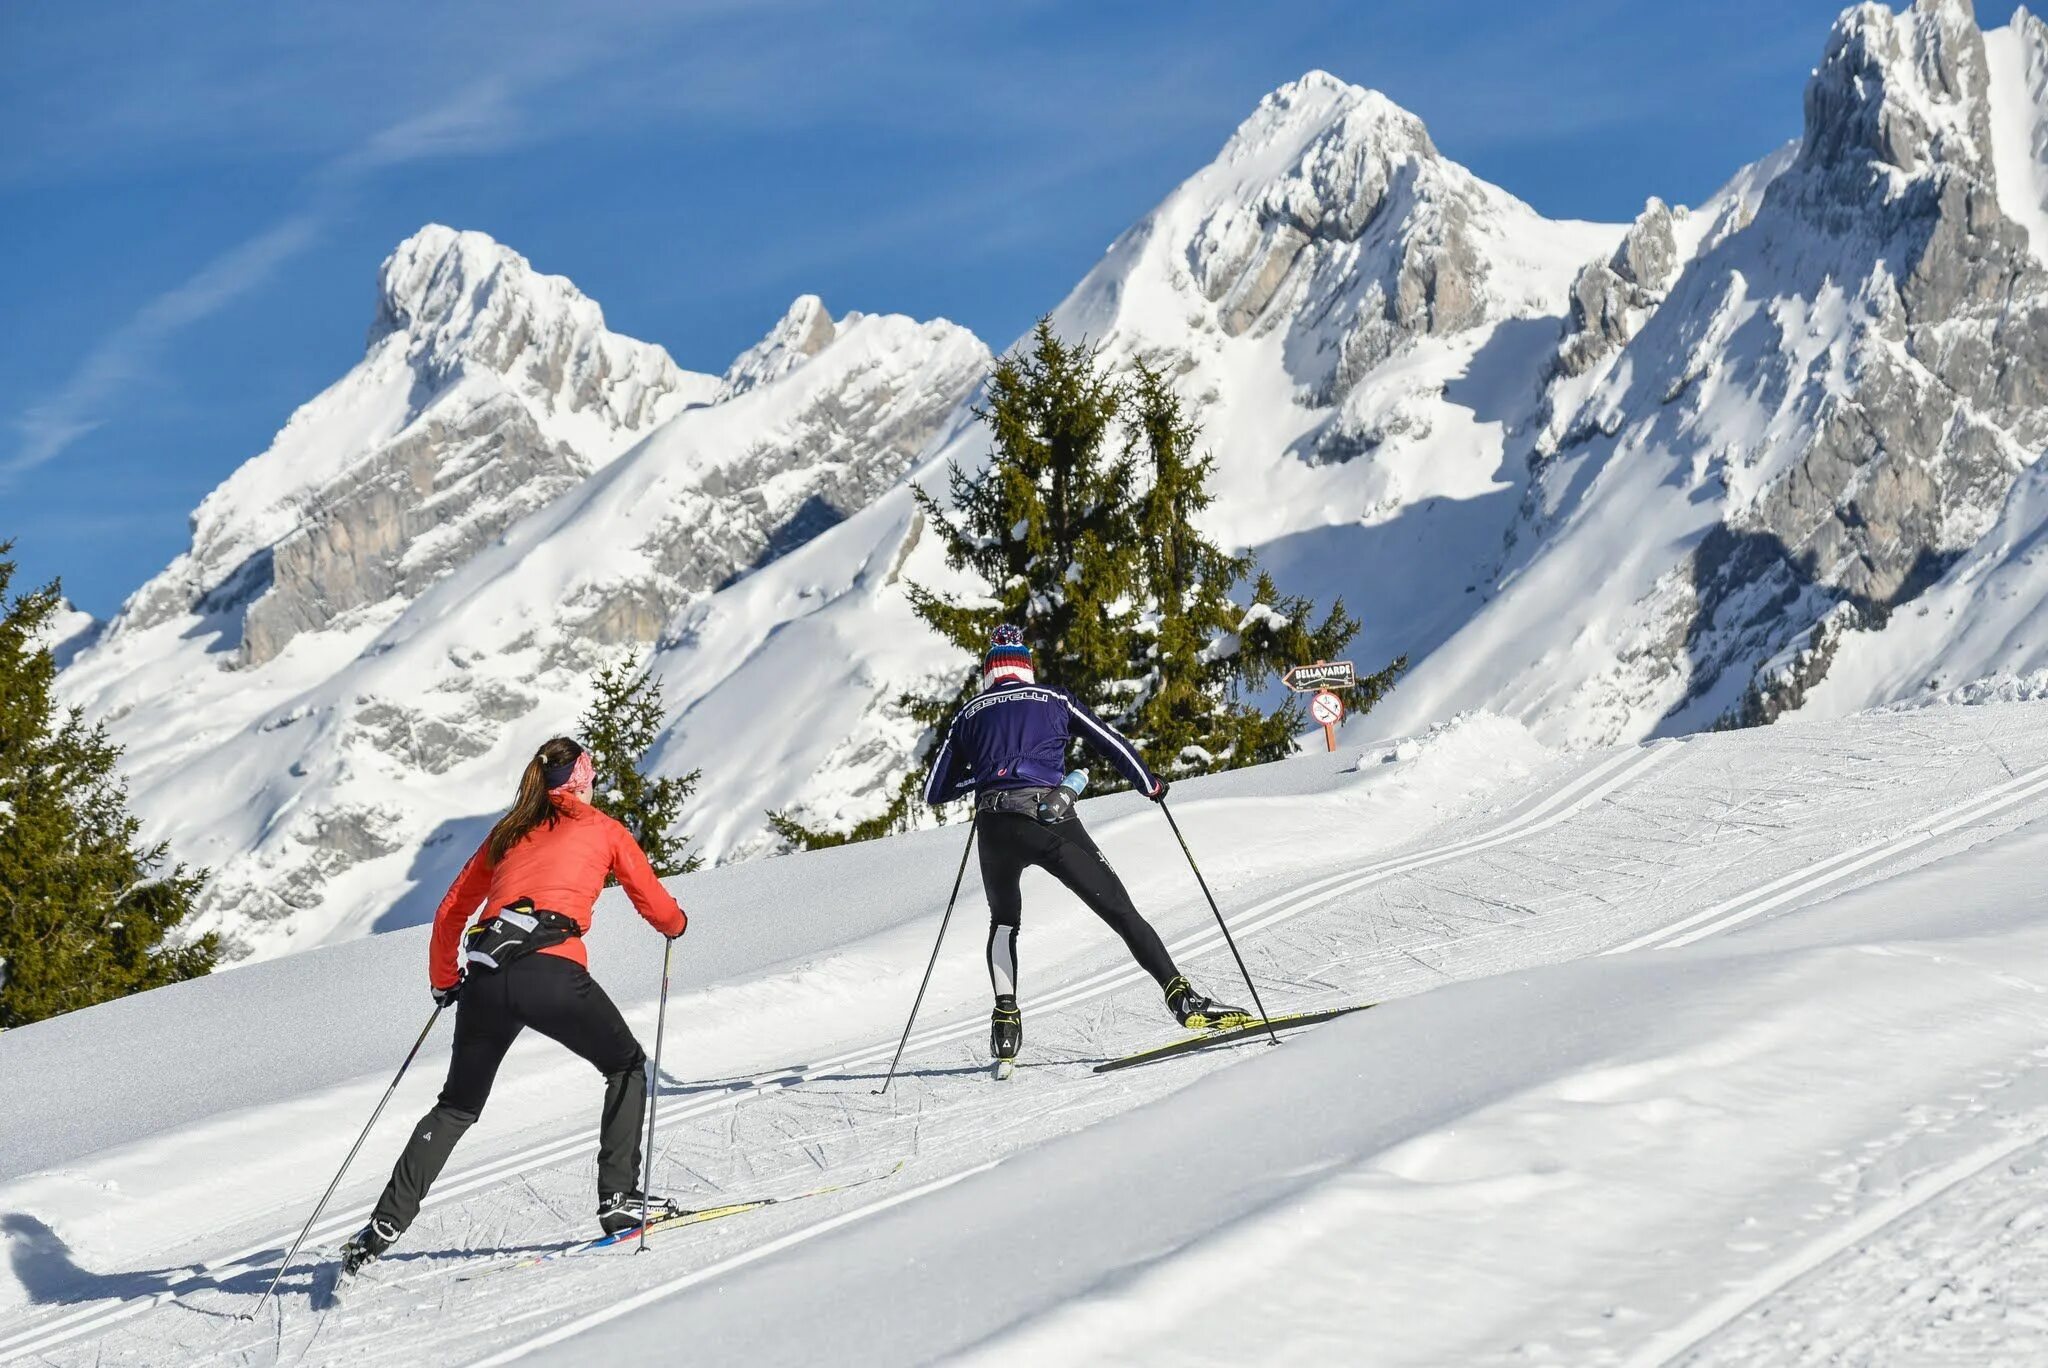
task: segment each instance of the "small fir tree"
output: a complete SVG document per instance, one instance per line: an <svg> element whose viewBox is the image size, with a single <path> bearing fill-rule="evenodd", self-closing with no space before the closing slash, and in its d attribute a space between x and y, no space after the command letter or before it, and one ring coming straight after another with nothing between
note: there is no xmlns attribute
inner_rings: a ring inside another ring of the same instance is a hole
<svg viewBox="0 0 2048 1368"><path fill-rule="evenodd" d="M1300 701L1291 694L1270 713L1249 698L1294 665L1337 658L1359 629L1339 599L1317 623L1314 606L1305 596L1283 596L1250 555L1230 556L1200 534L1195 518L1214 501L1208 489L1214 458L1197 450L1200 434L1164 374L1140 362L1134 365L1129 390L1129 439L1148 482L1137 502L1136 528L1142 548L1147 618L1131 639L1136 693L1119 720L1122 730L1143 742L1150 765L1171 777L1224 770L1286 757L1305 722ZM1404 656L1359 681L1346 701L1353 713L1367 712L1390 688L1407 661ZM1250 577L1250 601L1241 603L1232 595Z"/></svg>
<svg viewBox="0 0 2048 1368"><path fill-rule="evenodd" d="M987 590L981 597L955 598L912 583L907 594L921 619L971 656L955 692L901 701L912 716L932 729L886 810L845 833L818 832L778 812L768 817L788 843L812 848L887 834L913 824L921 781L944 722L979 688L976 660L993 626L1013 622L1032 646L1039 680L1069 689L1140 746L1155 769L1172 777L1209 772L1282 758L1304 724L1300 703L1290 696L1269 713L1250 700L1287 666L1338 656L1359 628L1339 602L1319 618L1307 598L1283 596L1249 556L1230 556L1202 536L1194 520L1209 503L1213 459L1197 453L1199 433L1163 375L1140 363L1126 382L1113 377L1093 347L1065 343L1042 318L1024 348L998 362L976 415L991 431L991 455L981 471L949 470L949 502L916 489L918 507L955 568L969 570ZM1406 663L1403 657L1362 680L1346 702L1364 713L1389 689ZM1249 578L1248 600L1233 597Z"/></svg>
<svg viewBox="0 0 2048 1368"><path fill-rule="evenodd" d="M126 788L116 769L120 754L99 725L87 725L78 709L60 711L53 700L56 661L42 639L61 601L56 583L8 601L15 566L7 558L12 543L0 543L0 1030L210 972L220 956L214 933L186 939L174 935L192 913L206 874L172 862L166 844L138 845L140 822L128 812Z"/></svg>
<svg viewBox="0 0 2048 1368"><path fill-rule="evenodd" d="M664 877L690 872L702 865L701 855L687 851L688 839L674 833L684 805L701 780L701 769L676 778L653 778L643 771L647 756L661 732L664 720L660 682L629 659L602 667L593 678L594 699L580 722L581 736L594 768L593 804L625 825L642 847L656 873Z"/></svg>
<svg viewBox="0 0 2048 1368"><path fill-rule="evenodd" d="M927 525L942 541L950 564L972 570L991 591L988 598L959 601L914 584L906 586L913 608L927 624L977 659L992 627L1007 622L1020 626L1033 647L1039 677L1095 700L1125 674L1125 639L1135 620L1136 604L1122 596L1137 569L1136 549L1129 535L1134 466L1130 456L1111 444L1123 396L1092 347L1066 344L1042 318L1026 346L998 360L975 414L990 430L993 451L981 472L949 469L950 505L915 487L914 496ZM780 812L767 814L772 827L792 846L820 848L904 830L914 819L922 773L916 768L902 779L886 810L844 833L815 830ZM954 691L933 697L906 695L900 701L915 720L935 729L978 688L978 672L971 661Z"/></svg>

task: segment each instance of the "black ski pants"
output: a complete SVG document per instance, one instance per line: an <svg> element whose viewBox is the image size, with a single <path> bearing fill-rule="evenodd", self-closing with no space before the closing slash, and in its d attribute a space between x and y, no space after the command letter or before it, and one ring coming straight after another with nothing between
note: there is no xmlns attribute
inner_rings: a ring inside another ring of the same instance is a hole
<svg viewBox="0 0 2048 1368"><path fill-rule="evenodd" d="M1054 824L1043 824L1025 813L981 811L976 818L982 878L991 913L992 943L997 928L1018 929L1022 912L1021 877L1025 869L1038 866L1056 878L1120 936L1136 961L1164 988L1179 973L1157 933L1138 911L1126 889L1076 815Z"/></svg>
<svg viewBox="0 0 2048 1368"><path fill-rule="evenodd" d="M391 1233L406 1230L462 1134L478 1119L504 1056L523 1028L530 1027L563 1045L593 1065L605 1078L598 1167L599 1194L636 1190L640 1174L641 1130L646 1098L645 1055L615 1005L581 965L560 956L534 952L499 970L469 974L458 999L453 1051L448 1074L436 1105L414 1128L373 1215Z"/></svg>

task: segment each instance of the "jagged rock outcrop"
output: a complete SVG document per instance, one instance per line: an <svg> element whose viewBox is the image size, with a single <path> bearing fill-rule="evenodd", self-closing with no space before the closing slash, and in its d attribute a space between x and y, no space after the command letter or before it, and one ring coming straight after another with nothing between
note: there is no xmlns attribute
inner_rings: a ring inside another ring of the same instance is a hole
<svg viewBox="0 0 2048 1368"><path fill-rule="evenodd" d="M1318 403L1331 403L1410 338L1472 327L1487 318L1487 256L1481 224L1506 196L1442 158L1420 120L1381 96L1316 71L1268 96L1223 151L1218 168L1245 172L1233 194L1223 195L1185 246L1186 265L1197 291L1215 307L1216 326L1232 337L1265 325L1288 327L1298 375Z"/></svg>
<svg viewBox="0 0 2048 1368"><path fill-rule="evenodd" d="M1702 251L1627 339L1634 296L1617 288L1631 243L1653 271L1667 256L1661 231L1635 231L1615 259L1583 277L1560 370L1603 368L1606 378L1580 398L1558 455L1540 465L1520 537L1532 557L1584 498L1590 469L1663 468L1708 518L1680 567L1646 588L1629 612L1639 620L1602 687L1643 702L1662 693L1671 726L1703 725L1741 705L1761 661L1775 660L1843 603L1874 620L1927 585L1990 524L2015 474L2048 440L2048 282L2021 229L2002 212L1994 169L1985 47L1966 0L1921 0L1904 14L1862 5L1839 19L1805 96L1806 125L1795 156L1765 188L1752 218ZM1826 652L1814 651L1803 668L1825 670Z"/></svg>
<svg viewBox="0 0 2048 1368"><path fill-rule="evenodd" d="M838 329L819 296L807 294L799 297L763 339L736 358L723 377L719 393L720 400L735 397L761 385L778 380L813 357L833 341ZM849 324L859 319L855 313L846 320Z"/></svg>
<svg viewBox="0 0 2048 1368"><path fill-rule="evenodd" d="M1633 335L1642 313L1660 303L1678 265L1678 247L1674 236L1672 210L1653 196L1611 258L1589 264L1574 281L1567 335L1559 350L1559 367L1566 375L1579 375L1626 343Z"/></svg>
<svg viewBox="0 0 2048 1368"><path fill-rule="evenodd" d="M567 445L548 441L525 406L496 394L466 411L438 414L417 423L347 475L308 498L300 525L269 549L268 586L250 602L243 617L239 662L254 665L270 660L298 633L323 628L347 612L397 596L409 598L456 568L521 517L541 508L586 476L587 464Z"/></svg>
<svg viewBox="0 0 2048 1368"><path fill-rule="evenodd" d="M402 337L408 361L428 385L446 385L478 365L503 378L538 414L542 423L579 416L616 434L640 434L685 403L709 399L708 379L681 371L662 348L608 331L601 308L562 277L541 275L522 257L481 234L428 225L399 246L380 269L377 311L368 337L371 349L393 334ZM571 436L566 427L550 434L559 439ZM617 435L606 446L617 451Z"/></svg>
<svg viewBox="0 0 2048 1368"><path fill-rule="evenodd" d="M1831 385L1788 374L1784 382L1809 422L1798 450L1727 521L1731 536L1768 539L1780 560L1762 575L1789 591L1806 584L1825 586L1827 600L1887 609L1924 588L1990 526L2016 474L2048 443L2048 280L2023 231L2002 212L1994 173L1984 46L1967 0L1922 0L1903 15L1865 8L1845 15L1808 90L1806 130L1799 159L1769 190L1757 225L1781 250L1799 227L1837 248L1833 279L1856 291L1843 374ZM1756 586L1703 565L1698 577L1703 617ZM1823 304L1830 281L1809 280L1800 301Z"/></svg>

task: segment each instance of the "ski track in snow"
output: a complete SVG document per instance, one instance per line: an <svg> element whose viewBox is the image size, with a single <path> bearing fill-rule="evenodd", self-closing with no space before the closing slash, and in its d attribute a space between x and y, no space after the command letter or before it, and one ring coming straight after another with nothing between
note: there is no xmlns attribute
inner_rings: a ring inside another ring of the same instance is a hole
<svg viewBox="0 0 2048 1368"><path fill-rule="evenodd" d="M1112 1087L1087 1072L1095 1060L1161 1035L1162 1019L1134 968L1105 947L1079 971L1027 1001L1027 1063L1008 1084L989 1084L978 1056L986 1019L970 1010L915 1033L893 1095L872 1095L894 1035L793 1068L670 1087L660 1114L656 1175L715 1196L772 1195L909 1162L899 1185L736 1216L657 1245L662 1258L567 1260L490 1281L530 1280L538 1305L516 1313L452 1275L579 1228L588 1204L590 1138L583 1130L449 1172L400 1250L330 1313L305 1309L312 1264L303 1255L259 1323L237 1322L303 1216L301 1193L277 1207L272 1232L139 1296L95 1298L0 1324L0 1361L289 1363L502 1362L592 1325L1000 1164L1005 1157L1148 1102L1270 1046L1237 1046L1137 1070ZM1629 748L1577 764L1548 791L1530 795L1508 819L1467 812L1428 844L1273 889L1219 888L1248 959L1276 1010L1409 995L1439 984L1631 947L1678 946L1929 864L2026 821L2048 783L2048 724L2014 725L1988 735L1968 709ZM1878 1251L1884 1241L1909 1239L1926 1207L1970 1200L1999 1211L2029 1179L2010 1162L2048 1133L2048 1122L2000 1135L1907 1184L1894 1201L1833 1216L1800 1250L1779 1257L1660 1333L1636 1325L1638 1362L1767 1362L1787 1306L1830 1304L1808 1290L1844 1279L1880 1302L1896 1265ZM380 1129L314 1246L354 1228L392 1143ZM1214 985L1230 982L1214 925L1168 939ZM1942 1123L1982 1120L1975 1096ZM1887 1309L1904 1334L1921 1302ZM1200 786L1189 786L1186 814L1200 813Z"/></svg>

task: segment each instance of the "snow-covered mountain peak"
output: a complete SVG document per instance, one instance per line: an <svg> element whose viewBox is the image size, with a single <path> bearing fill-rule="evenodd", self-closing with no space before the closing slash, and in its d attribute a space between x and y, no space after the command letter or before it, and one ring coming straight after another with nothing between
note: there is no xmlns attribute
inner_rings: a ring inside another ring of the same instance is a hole
<svg viewBox="0 0 2048 1368"><path fill-rule="evenodd" d="M1219 165L1243 168L1247 182L1276 180L1303 162L1353 161L1386 167L1412 157L1439 157L1422 120L1378 91L1346 82L1317 69L1270 92L1233 134L1216 160Z"/></svg>
<svg viewBox="0 0 2048 1368"><path fill-rule="evenodd" d="M1279 230L1287 240L1355 241L1391 207L1397 219L1416 202L1454 200L1480 183L1442 161L1421 120L1376 91L1350 85L1318 70L1270 93L1230 138L1214 162L1187 184L1208 213L1203 228L1188 246L1188 262L1203 291L1214 299L1237 283L1247 236ZM1242 307L1225 311L1225 330L1240 331L1250 320Z"/></svg>
<svg viewBox="0 0 2048 1368"><path fill-rule="evenodd" d="M400 244L380 269L376 315L369 336L371 351L393 335L402 337L408 360L431 384L452 381L467 363L487 367L514 385L543 418L591 412L615 427L638 433L687 402L705 402L711 397L708 377L686 375L660 346L619 336L607 329L601 308L565 278L537 272L525 258L482 233L429 224Z"/></svg>
<svg viewBox="0 0 2048 1368"><path fill-rule="evenodd" d="M812 293L799 296L763 339L738 356L724 374L719 398L731 398L779 379L818 354L834 340L838 329L820 298Z"/></svg>
<svg viewBox="0 0 2048 1368"><path fill-rule="evenodd" d="M1835 167L1869 164L1894 176L1915 176L1936 163L1989 170L1991 163L1989 76L1983 41L1970 0L1918 0L1910 9L1899 13L1882 4L1863 4L1843 12L1834 26L1824 56L1806 90L1802 162Z"/></svg>
<svg viewBox="0 0 2048 1368"><path fill-rule="evenodd" d="M1185 375L1209 353L1228 370L1279 365L1292 402L1312 411L1341 405L1365 377L1424 338L1448 338L1506 318L1563 315L1572 276L1588 259L1612 250L1621 230L1604 225L1556 224L1439 153L1419 118L1378 93L1315 71L1268 94L1207 164L1126 234L1063 304L1055 319L1066 333L1105 339ZM1362 420L1325 429L1297 450L1314 461L1345 461L1373 444ZM1234 338L1251 351L1279 351L1267 360L1222 361Z"/></svg>
<svg viewBox="0 0 2048 1368"><path fill-rule="evenodd" d="M365 357L349 373L294 413L268 450L244 463L204 500L193 516L192 549L131 597L113 631L141 630L193 611L208 617L244 660L267 658L298 632L398 591L415 590L436 579L477 545L614 457L676 412L716 397L717 378L681 371L661 347L609 332L599 307L563 277L546 275L484 234L429 225L402 242L379 270L377 306Z"/></svg>

